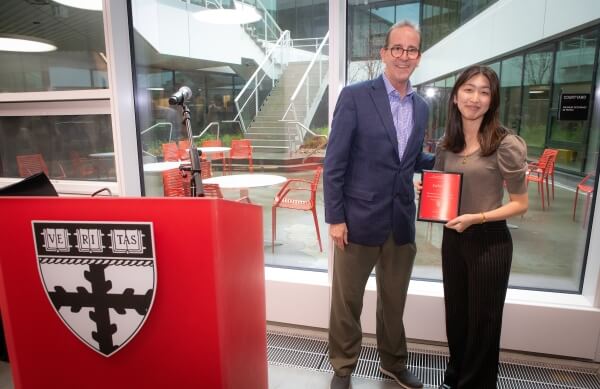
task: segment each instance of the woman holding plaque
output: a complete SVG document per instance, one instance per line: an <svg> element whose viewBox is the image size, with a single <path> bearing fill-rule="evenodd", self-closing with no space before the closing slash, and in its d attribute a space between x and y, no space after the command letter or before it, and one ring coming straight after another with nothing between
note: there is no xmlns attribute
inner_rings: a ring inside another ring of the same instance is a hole
<svg viewBox="0 0 600 389"><path fill-rule="evenodd" d="M446 329L450 353L450 359L440 389L479 389L496 388L502 315L511 265L513 246L506 219L526 212L528 205L526 178L526 143L499 123L499 79L491 68L483 66L470 66L459 76L452 90L448 105L448 117L444 137L437 148L435 170L463 173L459 216L447 222L444 229L442 247L442 264L446 317ZM504 186L508 191L509 201L503 205Z"/></svg>

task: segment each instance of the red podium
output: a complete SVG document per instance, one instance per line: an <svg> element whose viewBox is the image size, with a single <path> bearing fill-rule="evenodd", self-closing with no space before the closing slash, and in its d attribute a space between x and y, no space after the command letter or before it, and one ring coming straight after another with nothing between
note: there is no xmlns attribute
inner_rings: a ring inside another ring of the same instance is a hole
<svg viewBox="0 0 600 389"><path fill-rule="evenodd" d="M262 221L262 210L258 206L218 199L178 198L91 198L9 197L0 199L0 304L15 388L87 388L209 388L267 388L267 360ZM141 320L139 328L123 338L115 338L124 326L119 319L136 316ZM148 275L151 284L141 292L133 272L140 269ZM79 284L61 283L60 278L73 271L83 275ZM118 278L135 285L117 290ZM70 321L72 317L84 318L82 328ZM118 276L110 269L120 267L129 273ZM83 259L73 255L74 249L86 255ZM130 306L125 297L136 297Z"/></svg>

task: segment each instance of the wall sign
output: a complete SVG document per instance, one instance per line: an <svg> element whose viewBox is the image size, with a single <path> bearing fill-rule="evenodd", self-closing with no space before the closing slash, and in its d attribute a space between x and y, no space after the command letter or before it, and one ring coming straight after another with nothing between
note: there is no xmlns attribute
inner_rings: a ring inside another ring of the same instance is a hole
<svg viewBox="0 0 600 389"><path fill-rule="evenodd" d="M558 114L558 120L578 120L583 121L588 120L588 116L590 101L590 94L585 94L563 93L560 97L560 104Z"/></svg>
<svg viewBox="0 0 600 389"><path fill-rule="evenodd" d="M141 328L147 317L154 299L156 287L156 267L152 223L106 222L64 222L32 221L38 267L45 291L55 311L66 326L85 344L102 355L111 356L131 340Z"/></svg>

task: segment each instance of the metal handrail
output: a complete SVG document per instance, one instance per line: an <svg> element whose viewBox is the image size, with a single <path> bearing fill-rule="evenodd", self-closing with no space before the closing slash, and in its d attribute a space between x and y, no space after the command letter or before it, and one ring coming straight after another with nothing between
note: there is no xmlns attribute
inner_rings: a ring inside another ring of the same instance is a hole
<svg viewBox="0 0 600 389"><path fill-rule="evenodd" d="M325 45L328 41L329 35L329 30L323 39L323 40L316 51L311 61L296 88L290 99L290 103L283 116L281 120L285 120L290 110L294 109L294 117L293 121L297 119L294 106L296 98L306 83L306 99L307 111L310 104L309 105L310 94L309 83L305 81L307 81L309 74L313 67L318 57L319 60L319 78L321 81L322 69L321 55Z"/></svg>
<svg viewBox="0 0 600 389"><path fill-rule="evenodd" d="M217 137L216 139L218 140L220 136L220 126L219 122L210 122L203 130L199 135L193 135L192 138L195 139L201 138L213 125L216 125L217 127Z"/></svg>
<svg viewBox="0 0 600 389"><path fill-rule="evenodd" d="M171 141L172 137L172 131L173 127L172 123L168 122L159 122L144 130L140 132L140 135L143 135L148 132L158 127L164 126L168 126L169 128L169 142Z"/></svg>
<svg viewBox="0 0 600 389"><path fill-rule="evenodd" d="M258 90L267 75L266 68L268 64L274 65L274 53L281 48L282 58L280 58L281 65L285 65L287 58L283 58L283 49L290 46L290 32L286 30L281 35L274 46L269 51L259 66L249 79L237 96L234 101L238 113L233 119L234 121L239 120L243 132L246 133L246 124L242 115L251 99L253 96L255 101L254 108L254 116L257 114L260 107ZM245 92L249 89L252 84L254 84L254 88L240 108L240 101ZM271 77L272 82L271 89L275 84L275 77ZM261 72L263 73L259 81L259 78ZM273 68L273 74L275 71Z"/></svg>
<svg viewBox="0 0 600 389"><path fill-rule="evenodd" d="M313 131L302 123L296 120L286 120L282 119L278 121L280 121L285 123L294 124L295 124L303 128L305 131L304 133L300 132L299 131L299 135L301 135L301 139L303 139L307 132L316 137L323 137L327 139L329 139L327 135L318 134Z"/></svg>
<svg viewBox="0 0 600 389"><path fill-rule="evenodd" d="M328 141L328 136L320 134L315 133L302 123L296 120L278 120L282 122L289 124L295 124L295 128L297 133L298 138L302 143L307 132L316 137L322 137L326 139L325 145ZM292 139L289 135L289 127L286 126L286 130L288 135L288 146L291 154L293 149L295 149L295 145ZM300 126L304 131L303 133L300 129ZM313 154L311 153L309 156Z"/></svg>
<svg viewBox="0 0 600 389"><path fill-rule="evenodd" d="M305 47L311 47L318 48L320 44L319 41L323 41L324 37L315 37L311 38L297 38L292 40L292 47L296 48ZM311 44L299 44L296 42L301 42L304 41L312 41L315 43Z"/></svg>
<svg viewBox="0 0 600 389"><path fill-rule="evenodd" d="M268 11L264 5L260 0L254 0L256 4L260 6L264 13L267 17L272 23L276 28L276 31L273 31L275 36L280 36L284 33L283 32L279 26L276 21ZM265 21L265 41L268 40L267 28L268 24L266 20ZM244 2L244 0L240 1Z"/></svg>

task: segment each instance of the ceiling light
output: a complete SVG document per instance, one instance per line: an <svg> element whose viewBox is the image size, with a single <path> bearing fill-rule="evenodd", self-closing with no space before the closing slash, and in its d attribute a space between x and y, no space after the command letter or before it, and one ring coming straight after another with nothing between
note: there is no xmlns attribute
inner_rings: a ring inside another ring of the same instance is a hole
<svg viewBox="0 0 600 389"><path fill-rule="evenodd" d="M546 92L543 90L531 90L530 89L529 94L541 94Z"/></svg>
<svg viewBox="0 0 600 389"><path fill-rule="evenodd" d="M52 0L55 2L65 6L83 9L87 10L100 11L103 9L102 4L102 0Z"/></svg>
<svg viewBox="0 0 600 389"><path fill-rule="evenodd" d="M201 22L216 24L245 24L257 22L262 18L255 7L236 1L234 1L235 8L230 8L226 9L222 8L216 9L207 9L194 13L194 17Z"/></svg>
<svg viewBox="0 0 600 389"><path fill-rule="evenodd" d="M164 91L164 88L162 87L148 87L147 90L152 91Z"/></svg>
<svg viewBox="0 0 600 389"><path fill-rule="evenodd" d="M53 51L58 48L46 41L36 38L21 36L11 35L13 36L0 36L0 51L21 52L46 52Z"/></svg>

